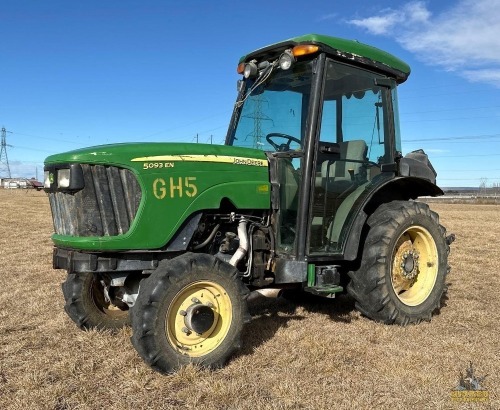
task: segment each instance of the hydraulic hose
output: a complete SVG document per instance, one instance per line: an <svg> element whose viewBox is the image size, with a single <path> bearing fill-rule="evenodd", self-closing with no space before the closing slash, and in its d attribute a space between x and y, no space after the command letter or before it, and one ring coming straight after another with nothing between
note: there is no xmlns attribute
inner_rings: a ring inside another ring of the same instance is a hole
<svg viewBox="0 0 500 410"><path fill-rule="evenodd" d="M193 246L193 250L197 250L202 248L209 244L213 239L217 232L220 226L220 224L217 224L210 235L209 236L205 241L200 244L196 245L194 248Z"/></svg>

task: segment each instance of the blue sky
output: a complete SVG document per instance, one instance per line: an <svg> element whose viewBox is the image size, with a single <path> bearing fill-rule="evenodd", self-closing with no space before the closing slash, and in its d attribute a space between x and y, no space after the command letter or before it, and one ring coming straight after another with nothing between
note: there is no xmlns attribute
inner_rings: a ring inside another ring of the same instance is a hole
<svg viewBox="0 0 500 410"><path fill-rule="evenodd" d="M317 33L353 39L381 48L401 58L412 67L411 77L399 89L400 118L404 153L422 147L428 153L438 173L438 184L444 187L500 184L500 0L371 1L305 1L269 2L202 1L58 0L1 0L0 10L0 126L7 129L8 154L12 174L16 176L41 177L44 158L51 154L96 144L139 141L195 141L197 133L199 142L223 142L236 94L236 66L241 55L265 45L306 33Z"/></svg>

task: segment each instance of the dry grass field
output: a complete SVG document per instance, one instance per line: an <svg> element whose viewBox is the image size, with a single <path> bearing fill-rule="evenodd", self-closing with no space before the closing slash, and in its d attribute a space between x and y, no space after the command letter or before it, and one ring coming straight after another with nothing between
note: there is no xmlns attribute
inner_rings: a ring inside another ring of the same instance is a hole
<svg viewBox="0 0 500 410"><path fill-rule="evenodd" d="M189 367L169 376L162 376L149 369L138 356L129 341L130 328L115 334L94 331L82 332L66 317L60 284L65 278L65 272L51 269L52 246L50 239L52 228L49 206L45 193L0 190L0 409L229 409L411 409L500 408L500 258L498 235L500 231L500 206L431 204L449 231L457 235L451 254L448 299L444 308L431 322L405 328L374 323L355 311L351 300L345 297L323 304L306 304L297 306L280 299L252 306L253 321L246 327L243 350L222 370L212 371ZM459 404L451 401L450 395L469 362L473 363L478 376L486 376L483 385L489 392L489 401L485 403Z"/></svg>

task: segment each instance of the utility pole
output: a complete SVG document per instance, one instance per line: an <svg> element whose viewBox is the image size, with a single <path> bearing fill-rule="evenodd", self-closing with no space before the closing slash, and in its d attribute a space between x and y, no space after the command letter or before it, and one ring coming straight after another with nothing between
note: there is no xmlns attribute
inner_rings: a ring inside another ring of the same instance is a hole
<svg viewBox="0 0 500 410"><path fill-rule="evenodd" d="M488 179L484 177L482 178L480 178L480 182L479 186L480 190L480 195L485 195L487 190L487 183Z"/></svg>
<svg viewBox="0 0 500 410"><path fill-rule="evenodd" d="M10 169L7 152L7 146L11 146L6 144L6 135L7 131L6 131L5 127L2 127L1 134L1 138L0 159L0 178L11 178L11 174Z"/></svg>

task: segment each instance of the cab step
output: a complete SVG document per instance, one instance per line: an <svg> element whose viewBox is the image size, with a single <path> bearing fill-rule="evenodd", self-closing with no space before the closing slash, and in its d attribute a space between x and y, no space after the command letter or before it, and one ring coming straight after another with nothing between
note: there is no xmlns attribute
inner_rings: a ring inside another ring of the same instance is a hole
<svg viewBox="0 0 500 410"><path fill-rule="evenodd" d="M323 286L306 287L305 286L304 291L317 295L327 297L334 298L336 293L340 293L344 290L342 286L334 285L325 285Z"/></svg>

